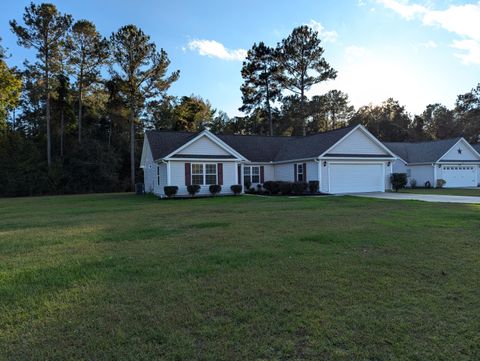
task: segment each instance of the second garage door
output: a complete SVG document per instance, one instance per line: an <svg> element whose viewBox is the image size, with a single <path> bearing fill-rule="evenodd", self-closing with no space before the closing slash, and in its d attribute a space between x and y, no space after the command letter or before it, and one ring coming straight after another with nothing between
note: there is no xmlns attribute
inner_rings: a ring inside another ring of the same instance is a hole
<svg viewBox="0 0 480 361"><path fill-rule="evenodd" d="M476 179L476 170L474 166L469 165L465 166L451 165L443 166L442 172L444 180L446 181L445 187L473 187L477 186Z"/></svg>
<svg viewBox="0 0 480 361"><path fill-rule="evenodd" d="M382 192L385 190L384 179L384 167L382 163L368 163L364 164L352 163L330 163L330 175L329 179L330 183L330 193L349 193L372 192Z"/></svg>

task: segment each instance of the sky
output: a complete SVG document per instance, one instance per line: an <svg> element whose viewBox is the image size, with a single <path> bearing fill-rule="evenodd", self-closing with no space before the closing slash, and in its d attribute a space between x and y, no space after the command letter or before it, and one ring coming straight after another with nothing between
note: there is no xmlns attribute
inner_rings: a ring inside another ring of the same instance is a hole
<svg viewBox="0 0 480 361"><path fill-rule="evenodd" d="M325 51L324 57L338 73L337 79L314 86L308 92L309 96L322 94L331 89L338 89L347 93L356 108L370 103L377 104L391 97L399 101L411 114L419 114L430 103L442 103L452 108L458 94L466 93L480 83L480 1L366 0L295 0L251 0L212 1L99 0L51 0L61 12L72 14L75 20L87 19L93 22L104 36L108 36L124 24L135 24L151 37L158 47L166 50L171 61L170 70L180 69L180 79L170 88L170 93L178 96L195 94L209 100L214 108L225 111L231 116L240 115L242 78L240 72L246 52L256 42L263 41L268 45L273 46L290 34L294 27L305 24L309 25L318 31ZM34 57L34 51L19 47L8 23L12 18L21 23L23 11L29 1L20 0L10 1L0 1L0 35L3 47L7 47L11 56L7 61L11 65L21 65L25 59Z"/></svg>

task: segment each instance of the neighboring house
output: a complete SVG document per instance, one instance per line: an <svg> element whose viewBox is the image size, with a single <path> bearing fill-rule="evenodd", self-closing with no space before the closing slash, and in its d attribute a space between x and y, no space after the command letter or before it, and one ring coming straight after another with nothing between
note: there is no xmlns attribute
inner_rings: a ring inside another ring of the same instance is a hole
<svg viewBox="0 0 480 361"><path fill-rule="evenodd" d="M478 185L480 181L479 175L480 155L464 138L454 138L454 139L414 143L394 143L388 142L384 143L399 159L394 163L393 172L407 173L409 181L415 179L418 186L423 187L427 181L435 188L437 179L444 179L446 182L445 187L474 187Z"/></svg>
<svg viewBox="0 0 480 361"><path fill-rule="evenodd" d="M164 185L179 186L178 195L186 195L188 184L201 184L201 194L209 194L209 184L222 184L222 193L231 193L230 186L234 184L244 185L249 183L255 186L269 180L282 181L319 181L321 191L325 193L339 193L383 191L390 188L389 179L396 156L361 125L359 125L303 137L224 135L215 135L207 130L197 133L162 131L147 131L144 142L140 167L144 169L144 179L146 192L164 196Z"/></svg>

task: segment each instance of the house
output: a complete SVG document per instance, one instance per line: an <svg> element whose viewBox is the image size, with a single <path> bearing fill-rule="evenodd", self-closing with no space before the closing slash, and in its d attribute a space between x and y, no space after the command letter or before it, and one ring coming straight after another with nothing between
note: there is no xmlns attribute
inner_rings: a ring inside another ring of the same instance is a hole
<svg viewBox="0 0 480 361"><path fill-rule="evenodd" d="M187 185L196 184L201 186L200 194L209 194L208 184L222 184L222 193L231 193L230 186L236 184L255 186L269 180L282 181L319 181L321 191L327 193L342 193L383 191L390 188L389 179L396 156L362 125L358 125L304 137L230 135L214 134L207 130L197 133L162 131L146 131L141 160L141 167L144 171L144 179L146 192L164 196L164 185L178 186L178 195L187 195Z"/></svg>
<svg viewBox="0 0 480 361"><path fill-rule="evenodd" d="M407 173L409 181L416 180L418 186L424 186L427 181L435 188L438 179L442 179L446 181L445 187L476 187L480 181L479 173L480 155L463 137L443 140L414 143L396 143L388 142L384 143L398 158L395 162L393 168L393 172Z"/></svg>

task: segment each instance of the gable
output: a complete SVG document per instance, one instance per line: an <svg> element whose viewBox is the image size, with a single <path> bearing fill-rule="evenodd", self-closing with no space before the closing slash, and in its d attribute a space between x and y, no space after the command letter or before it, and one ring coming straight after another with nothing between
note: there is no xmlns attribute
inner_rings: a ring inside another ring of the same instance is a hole
<svg viewBox="0 0 480 361"><path fill-rule="evenodd" d="M465 140L462 139L454 145L441 159L443 161L449 161L447 160L456 161L472 161L479 160L480 158L472 149L469 145Z"/></svg>
<svg viewBox="0 0 480 361"><path fill-rule="evenodd" d="M206 136L202 136L177 153L175 154L190 155L219 155L223 156L227 155L231 155L231 154L214 142L207 137Z"/></svg>
<svg viewBox="0 0 480 361"><path fill-rule="evenodd" d="M348 135L332 148L328 152L326 155L338 155L359 155L361 154L373 156L373 155L386 156L390 156L390 154L380 145L376 142L364 132L361 128L358 128Z"/></svg>
<svg viewBox="0 0 480 361"><path fill-rule="evenodd" d="M153 160L153 158L149 142L147 138L145 136L143 144L141 157L140 168L144 168L148 162L152 162Z"/></svg>

